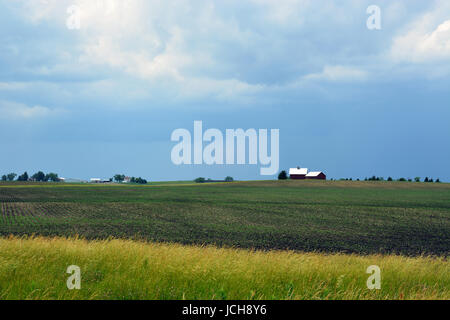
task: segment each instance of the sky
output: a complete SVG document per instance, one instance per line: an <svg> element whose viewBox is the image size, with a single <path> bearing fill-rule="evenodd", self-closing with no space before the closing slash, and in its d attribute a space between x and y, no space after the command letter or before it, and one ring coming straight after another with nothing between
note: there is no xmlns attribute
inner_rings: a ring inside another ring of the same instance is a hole
<svg viewBox="0 0 450 320"><path fill-rule="evenodd" d="M232 176L237 180L276 179L277 175L265 176L260 174L260 165L174 165L170 153L177 143L170 140L173 130L183 128L193 133L195 121L202 121L204 130L214 127L225 134L227 129L279 129L279 171L299 166L327 173L328 178L362 178L374 175L398 178L431 177L450 182L450 2L446 0L369 0L326 1L322 0L172 1L168 0L0 0L0 173L58 172L61 177L85 179L111 177L117 173L142 177L153 181L172 180L191 180L199 176L216 179ZM380 7L380 29L368 28L367 21L373 14L366 9L373 5Z"/></svg>

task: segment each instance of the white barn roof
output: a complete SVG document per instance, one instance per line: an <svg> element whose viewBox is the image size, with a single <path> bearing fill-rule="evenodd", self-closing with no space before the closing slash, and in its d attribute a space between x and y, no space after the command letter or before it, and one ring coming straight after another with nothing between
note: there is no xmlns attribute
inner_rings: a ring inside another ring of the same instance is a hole
<svg viewBox="0 0 450 320"><path fill-rule="evenodd" d="M310 172L305 176L310 177L315 177L319 176L322 172L320 171L318 172Z"/></svg>
<svg viewBox="0 0 450 320"><path fill-rule="evenodd" d="M290 168L289 173L289 175L307 175L308 171L308 169L306 168Z"/></svg>

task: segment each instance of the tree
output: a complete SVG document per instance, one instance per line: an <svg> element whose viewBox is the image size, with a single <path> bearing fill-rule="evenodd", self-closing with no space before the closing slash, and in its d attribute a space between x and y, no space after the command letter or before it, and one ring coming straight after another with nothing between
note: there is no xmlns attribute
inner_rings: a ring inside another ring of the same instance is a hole
<svg viewBox="0 0 450 320"><path fill-rule="evenodd" d="M121 174L117 174L114 176L114 180L117 182L122 183L125 179L125 175Z"/></svg>
<svg viewBox="0 0 450 320"><path fill-rule="evenodd" d="M140 177L136 178L135 177L131 177L130 182L130 183L141 184L146 184L148 183L147 180L144 179Z"/></svg>
<svg viewBox="0 0 450 320"><path fill-rule="evenodd" d="M20 181L28 181L29 179L28 173L26 172L23 173L23 174L19 176L17 180Z"/></svg>
<svg viewBox="0 0 450 320"><path fill-rule="evenodd" d="M429 180L427 176L424 181L425 182L429 182Z"/></svg>
<svg viewBox="0 0 450 320"><path fill-rule="evenodd" d="M32 179L32 180L36 181L41 182L45 180L45 174L41 171L40 171L36 173L31 177Z"/></svg>
<svg viewBox="0 0 450 320"><path fill-rule="evenodd" d="M401 182L405 182L408 181L404 178L399 178L398 182L399 181Z"/></svg>
<svg viewBox="0 0 450 320"><path fill-rule="evenodd" d="M225 182L233 182L234 181L233 177L229 176L228 175L225 179Z"/></svg>
<svg viewBox="0 0 450 320"><path fill-rule="evenodd" d="M7 177L8 181L12 181L16 178L17 174L13 173L9 173L8 175L7 173Z"/></svg>
<svg viewBox="0 0 450 320"><path fill-rule="evenodd" d="M420 179L420 177L415 177L414 180L416 182L420 182L421 177Z"/></svg>
<svg viewBox="0 0 450 320"><path fill-rule="evenodd" d="M278 176L278 179L281 180L286 180L288 179L287 172L284 170L280 172Z"/></svg>
<svg viewBox="0 0 450 320"><path fill-rule="evenodd" d="M147 184L147 180L144 179L140 177L136 178L135 179L135 183L140 184Z"/></svg>
<svg viewBox="0 0 450 320"><path fill-rule="evenodd" d="M440 179L438 177L435 182L438 183L440 183Z"/></svg>
<svg viewBox="0 0 450 320"><path fill-rule="evenodd" d="M59 182L59 179L58 174L54 173L48 173L45 177L44 181Z"/></svg>
<svg viewBox="0 0 450 320"><path fill-rule="evenodd" d="M26 172L23 173L23 174L18 177L18 181L28 181L29 179L28 173Z"/></svg>
<svg viewBox="0 0 450 320"><path fill-rule="evenodd" d="M1 181L5 181L3 182L7 181L7 176L5 175L3 175L1 179L3 180Z"/></svg>
<svg viewBox="0 0 450 320"><path fill-rule="evenodd" d="M387 181L393 181L392 177L388 177Z"/></svg>
<svg viewBox="0 0 450 320"><path fill-rule="evenodd" d="M197 178L194 180L196 183L203 183L207 180L205 178L201 177Z"/></svg>

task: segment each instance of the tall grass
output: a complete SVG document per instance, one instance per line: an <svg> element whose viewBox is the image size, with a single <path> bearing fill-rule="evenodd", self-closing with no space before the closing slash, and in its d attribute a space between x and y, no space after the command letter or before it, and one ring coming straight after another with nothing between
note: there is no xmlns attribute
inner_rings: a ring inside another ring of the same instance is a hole
<svg viewBox="0 0 450 320"><path fill-rule="evenodd" d="M450 268L447 258L387 256L376 255L366 256L335 254L298 253L283 251L264 252L247 250L137 242L129 240L109 240L89 241L73 238L10 238L0 238L0 299L450 299ZM66 270L71 264L81 267L81 290L68 290L66 286L67 275ZM369 275L364 272L371 265L378 265L381 269L381 290L367 290L366 282Z"/></svg>

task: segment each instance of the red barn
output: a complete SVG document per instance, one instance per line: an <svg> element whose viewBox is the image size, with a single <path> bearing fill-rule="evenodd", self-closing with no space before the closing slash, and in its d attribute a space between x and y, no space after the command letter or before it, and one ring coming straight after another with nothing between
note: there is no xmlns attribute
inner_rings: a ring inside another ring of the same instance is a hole
<svg viewBox="0 0 450 320"><path fill-rule="evenodd" d="M306 179L313 179L322 180L326 180L326 175L322 172L310 172L306 175Z"/></svg>
<svg viewBox="0 0 450 320"><path fill-rule="evenodd" d="M308 169L306 168L302 168L299 167L295 168L290 168L289 173L290 179L302 180L305 179L308 172Z"/></svg>

